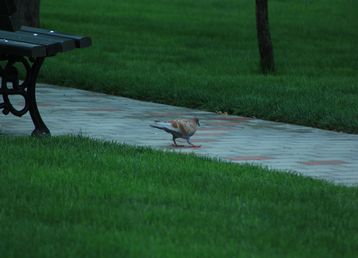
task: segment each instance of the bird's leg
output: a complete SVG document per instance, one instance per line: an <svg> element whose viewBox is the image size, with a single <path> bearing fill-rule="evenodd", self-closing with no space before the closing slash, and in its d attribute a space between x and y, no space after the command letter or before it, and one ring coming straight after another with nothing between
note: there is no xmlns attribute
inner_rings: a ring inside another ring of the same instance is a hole
<svg viewBox="0 0 358 258"><path fill-rule="evenodd" d="M192 144L189 138L187 139L186 139L188 143L189 144L194 148L199 148L202 146L200 145L196 145Z"/></svg>
<svg viewBox="0 0 358 258"><path fill-rule="evenodd" d="M174 145L176 148L177 146L176 139L173 135L172 141L173 139Z"/></svg>
<svg viewBox="0 0 358 258"><path fill-rule="evenodd" d="M183 145L178 145L176 142L176 137L173 136L173 142L174 142L173 146L176 147L183 147Z"/></svg>

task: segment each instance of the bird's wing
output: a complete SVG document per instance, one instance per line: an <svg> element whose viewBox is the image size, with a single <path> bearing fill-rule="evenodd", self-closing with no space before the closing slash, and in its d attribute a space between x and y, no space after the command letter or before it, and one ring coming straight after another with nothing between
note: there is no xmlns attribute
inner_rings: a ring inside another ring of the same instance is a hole
<svg viewBox="0 0 358 258"><path fill-rule="evenodd" d="M181 134L180 128L175 124L177 123L173 123L173 121L164 122L160 121L155 121L155 126L156 128L164 130L171 133Z"/></svg>
<svg viewBox="0 0 358 258"><path fill-rule="evenodd" d="M174 135L178 137L184 138L188 138L190 137L196 132L197 128L197 124L193 120L185 119L176 119L178 120L173 120L165 122L159 121L155 121L155 125L151 126L165 131Z"/></svg>
<svg viewBox="0 0 358 258"><path fill-rule="evenodd" d="M188 137L192 136L195 132L197 129L197 125L193 120L181 119L179 120L175 120L177 125L177 126L182 134Z"/></svg>

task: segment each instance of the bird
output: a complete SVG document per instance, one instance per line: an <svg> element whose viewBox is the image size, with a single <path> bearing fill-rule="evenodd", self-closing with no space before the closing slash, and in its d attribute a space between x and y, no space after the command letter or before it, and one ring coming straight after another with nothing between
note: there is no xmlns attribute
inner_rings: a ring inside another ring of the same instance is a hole
<svg viewBox="0 0 358 258"><path fill-rule="evenodd" d="M193 147L201 147L195 145L191 143L190 138L190 137L194 135L200 125L200 123L198 118L194 118L190 119L178 119L167 121L155 121L155 125L150 125L151 127L159 129L171 134L172 134L172 139L175 147L182 147L184 146L176 144L176 139L179 138L185 139L189 145L190 144Z"/></svg>

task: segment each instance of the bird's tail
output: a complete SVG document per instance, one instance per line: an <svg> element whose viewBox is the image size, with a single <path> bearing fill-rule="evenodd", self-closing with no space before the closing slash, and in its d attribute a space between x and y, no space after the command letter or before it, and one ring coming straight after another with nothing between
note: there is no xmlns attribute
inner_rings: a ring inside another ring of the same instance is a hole
<svg viewBox="0 0 358 258"><path fill-rule="evenodd" d="M151 127L159 129L167 132L169 133L173 132L171 130L165 127L153 125L150 125Z"/></svg>
<svg viewBox="0 0 358 258"><path fill-rule="evenodd" d="M154 125L150 125L151 127L163 130L166 128Z"/></svg>

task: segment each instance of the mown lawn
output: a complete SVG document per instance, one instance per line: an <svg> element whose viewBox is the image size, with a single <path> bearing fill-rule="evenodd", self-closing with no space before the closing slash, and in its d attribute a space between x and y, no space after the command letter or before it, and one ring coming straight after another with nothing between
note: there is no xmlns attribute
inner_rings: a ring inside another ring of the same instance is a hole
<svg viewBox="0 0 358 258"><path fill-rule="evenodd" d="M94 141L80 137L24 138L0 137L0 249L1 257L77 257L273 257L356 257L358 250L358 188L350 188L289 174L270 172L257 167L232 165L186 155L181 155Z"/></svg>
<svg viewBox="0 0 358 258"><path fill-rule="evenodd" d="M65 1L41 1L41 26L75 33L91 35L93 39L93 48L76 51L48 59L41 75L42 81L136 98L215 111L226 111L231 113L349 132L358 133L358 52L355 48L358 44L357 16L358 2L350 0L333 1L329 0L304 1L300 0L270 0L270 21L276 61L278 70L275 76L261 76L258 71L258 54L255 27L255 1L247 0L145 0L117 1L77 0Z"/></svg>

